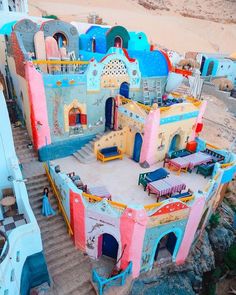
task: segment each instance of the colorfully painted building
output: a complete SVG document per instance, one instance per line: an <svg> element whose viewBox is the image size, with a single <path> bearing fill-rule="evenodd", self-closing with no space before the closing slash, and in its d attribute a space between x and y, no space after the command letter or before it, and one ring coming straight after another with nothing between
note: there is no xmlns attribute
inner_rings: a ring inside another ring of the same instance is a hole
<svg viewBox="0 0 236 295"><path fill-rule="evenodd" d="M117 202L115 189L120 185L119 179L111 192L112 201L93 196L78 189L66 173L55 171L55 164L50 167L50 173L60 193L63 206L65 210L73 232L73 237L76 247L85 252L93 259L99 259L103 255L111 257L118 261L118 268L124 270L131 261L133 266L132 273L133 277L137 277L142 272L170 263L183 264L187 257L191 247L198 239L212 215L223 199L225 187L231 181L236 169L236 156L230 152L213 148L201 139L197 139L198 151L203 151L207 148L223 156L225 160L223 164L216 163L212 176L204 180L203 176L194 172L190 175L178 176L183 178L188 177L197 182L201 179L205 181L201 188L200 184L197 189L191 193L191 197L179 198L177 195L157 203L151 200L149 204L144 205L147 201L147 192L143 192L143 203L131 201L124 190L126 203ZM91 176L93 167L88 164L80 164L76 170L84 181L84 174L83 170L90 169L89 178L85 180L88 186L92 185L94 180ZM63 161L55 160L55 163L60 165L63 171ZM117 161L112 164L113 170L120 165ZM132 177L126 172L126 177L130 177L130 186L133 186ZM137 195L142 190L137 184ZM128 169L130 158L126 162L126 171ZM102 164L105 172L107 163ZM97 171L92 174L97 178ZM107 181L106 186L112 189ZM190 182L186 185L192 188ZM111 174L116 172L109 170Z"/></svg>
<svg viewBox="0 0 236 295"><path fill-rule="evenodd" d="M236 169L236 156L232 153L210 145L199 137L203 125L202 119L206 106L206 102L180 94L164 95L173 69L166 53L160 50L152 50L145 34L141 32L129 32L122 26L109 27L103 26L84 26L79 30L80 24L71 24L56 20L34 20L27 18L7 27L2 40L2 50L6 50L6 59L1 66L9 97L16 99L22 112L22 119L25 123L41 161L54 159L55 163L49 164L49 172L56 185L73 234L74 242L77 248L87 253L91 258L98 259L103 255L113 258L119 270L124 270L132 261L132 274L135 279L141 273L168 262L179 264L184 263L192 246L197 240L212 214L222 200L225 187L232 179ZM138 185L140 173L146 172L145 167L155 170L163 165L163 160L170 161L172 156L184 152L190 148L192 157L207 157L208 160L197 165L210 164L211 173L205 174L203 166L200 174L196 173L195 166L184 166L179 169L180 175L168 170L174 181L181 180L186 193L181 197L180 188L157 202ZM58 159L72 154L79 150L81 155L86 155L90 143L90 153L95 157L95 163L80 164L74 157L68 168L77 172L89 188L100 184L107 186L111 195L110 200L80 190L67 174L69 172L64 159ZM96 161L97 154L103 148L118 147L125 158L120 161L114 161L111 165ZM56 163L60 165L64 173L55 168Z"/></svg>
<svg viewBox="0 0 236 295"><path fill-rule="evenodd" d="M26 187L21 172L15 152L11 128L6 105L2 90L0 90L0 111L1 121L4 125L1 122L0 132L0 160L1 164L0 175L0 295L28 294L30 289L45 282L50 282L47 268L44 256L40 230L29 203ZM7 203L10 197L11 204Z"/></svg>
<svg viewBox="0 0 236 295"><path fill-rule="evenodd" d="M153 101L157 102L161 101L165 88L167 77L171 67L167 55L160 51L151 51L145 33L129 33L124 27L118 26L109 29L93 26L79 36L77 29L73 25L59 21L34 22L29 19L24 19L15 24L10 35L5 36L7 54L5 68L6 84L10 85L9 89L10 95L16 97L18 104L21 109L26 126L41 160L50 159L73 153L97 134L104 131L105 127L112 128L114 101L118 94L146 104L151 105Z"/></svg>

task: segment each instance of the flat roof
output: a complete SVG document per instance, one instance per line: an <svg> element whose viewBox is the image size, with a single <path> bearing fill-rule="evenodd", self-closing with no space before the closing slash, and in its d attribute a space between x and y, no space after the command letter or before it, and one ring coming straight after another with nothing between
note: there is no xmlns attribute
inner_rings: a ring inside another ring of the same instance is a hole
<svg viewBox="0 0 236 295"><path fill-rule="evenodd" d="M138 185L139 174L155 170L163 166L163 161L153 165L147 169L140 167L140 165L125 155L123 160L115 160L104 163L98 161L88 164L82 164L72 156L51 161L52 165L60 165L61 171L65 173L75 172L76 175L79 175L83 183L90 187L105 186L112 197L112 201L119 202L128 205L146 205L156 203L156 196L152 194L148 197L148 192L144 190L142 185ZM191 189L193 192L204 189L210 178L205 178L201 175L194 172L181 173L178 177L186 184L186 189ZM177 175L175 172L168 171L170 174ZM165 199L160 199L161 201Z"/></svg>

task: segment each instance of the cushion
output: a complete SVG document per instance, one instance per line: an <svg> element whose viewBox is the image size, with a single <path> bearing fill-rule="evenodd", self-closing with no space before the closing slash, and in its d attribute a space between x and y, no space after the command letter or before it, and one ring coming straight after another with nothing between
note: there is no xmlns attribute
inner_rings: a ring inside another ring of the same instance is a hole
<svg viewBox="0 0 236 295"><path fill-rule="evenodd" d="M105 158L108 157L116 156L120 154L117 152L110 152L108 153L103 154Z"/></svg>
<svg viewBox="0 0 236 295"><path fill-rule="evenodd" d="M169 174L164 168L160 168L156 170L147 174L146 179L149 182L151 182L159 180L164 178Z"/></svg>
<svg viewBox="0 0 236 295"><path fill-rule="evenodd" d="M117 154L118 150L117 146L113 146L115 147L109 147L101 149L100 152L105 155L106 154L112 152L116 152Z"/></svg>

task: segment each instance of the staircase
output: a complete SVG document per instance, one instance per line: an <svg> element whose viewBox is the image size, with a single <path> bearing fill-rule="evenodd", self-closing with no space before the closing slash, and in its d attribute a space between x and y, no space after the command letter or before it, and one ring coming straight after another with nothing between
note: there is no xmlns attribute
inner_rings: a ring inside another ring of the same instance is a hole
<svg viewBox="0 0 236 295"><path fill-rule="evenodd" d="M13 136L15 148L19 161L22 164L37 160L37 154L33 149L33 147L29 148L27 145L31 144L31 140L27 132L26 128L22 127L12 127Z"/></svg>
<svg viewBox="0 0 236 295"><path fill-rule="evenodd" d="M73 243L68 234L66 226L62 216L58 212L58 210L56 198L52 197L50 199L51 204L57 215L50 218L45 217L41 215L42 197L42 192L44 187L49 187L52 196L52 192L48 180L45 174L29 177L26 185L30 203L40 228L42 237L44 251L50 275L52 279L54 294L63 295L71 294L78 295L90 295L94 294L90 281L91 273L90 258L75 248Z"/></svg>
<svg viewBox="0 0 236 295"><path fill-rule="evenodd" d="M74 154L73 152L73 156L82 163L85 164L96 162L96 157L94 154L94 146L95 142L99 140L105 134L103 133L98 133L95 138L94 138L83 147L75 152Z"/></svg>
<svg viewBox="0 0 236 295"><path fill-rule="evenodd" d="M12 128L16 151L18 157L23 165L23 173L27 180L26 185L30 204L40 228L42 239L44 252L46 259L48 268L52 283L52 287L49 293L51 295L95 295L90 281L91 275L91 266L89 257L85 254L75 248L73 243L68 234L66 226L63 218L59 213L56 198L52 195L52 191L46 175L42 167L42 163L38 162L34 151L28 148L27 145L30 141L26 129L20 127ZM41 215L42 199L43 187L49 187L50 202L53 208L56 212L56 216L48 218Z"/></svg>

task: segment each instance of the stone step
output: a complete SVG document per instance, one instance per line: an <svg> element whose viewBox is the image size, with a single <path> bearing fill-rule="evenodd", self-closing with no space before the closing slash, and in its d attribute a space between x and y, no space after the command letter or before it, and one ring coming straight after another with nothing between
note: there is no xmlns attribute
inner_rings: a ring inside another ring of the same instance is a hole
<svg viewBox="0 0 236 295"><path fill-rule="evenodd" d="M51 233L51 231L53 232L59 230L61 228L65 228L66 230L65 224L61 222L57 222L59 221L57 220L58 221L53 224L50 224L50 229L48 225L43 226L45 227L41 226L40 225L41 233L43 236L48 233Z"/></svg>
<svg viewBox="0 0 236 295"><path fill-rule="evenodd" d="M37 182L40 178L40 180L43 179L48 179L46 174L40 174L42 175L33 176L29 178L28 179L27 184Z"/></svg>
<svg viewBox="0 0 236 295"><path fill-rule="evenodd" d="M73 245L69 244L71 246L67 247L65 247L61 250L63 251L57 251L52 254L54 255L50 255L46 256L47 262L48 264L53 265L54 265L64 257L65 257L74 253L79 253L79 252ZM68 234L67 238L70 239Z"/></svg>
<svg viewBox="0 0 236 295"><path fill-rule="evenodd" d="M59 293L59 294L68 295L94 295L96 294L90 282L90 277L83 274L79 274L76 278L73 279L73 284L71 284L69 285L67 290L63 290L63 293Z"/></svg>
<svg viewBox="0 0 236 295"><path fill-rule="evenodd" d="M27 188L28 193L29 197L30 198L34 198L38 196L38 197L42 197L43 195L43 191L44 187L48 187L49 189L50 194L52 191L48 182L44 182L46 183L42 183L42 186L34 189L32 190Z"/></svg>
<svg viewBox="0 0 236 295"><path fill-rule="evenodd" d="M59 254L56 252L61 252L66 248L73 248L74 250L74 245L68 234L66 235L65 236L65 241L62 243L57 243L49 248L44 248L46 257L51 257L49 258L54 259Z"/></svg>
<svg viewBox="0 0 236 295"><path fill-rule="evenodd" d="M36 181L29 183L27 180L26 184L27 190L29 192L36 190L34 189L38 189L44 187L45 185L49 185L48 180L47 178L39 178L38 181Z"/></svg>
<svg viewBox="0 0 236 295"><path fill-rule="evenodd" d="M54 275L59 274L62 270L62 268L64 272L67 268L71 268L73 265L74 267L79 264L80 264L88 258L80 254L78 250L75 250L70 253L63 255L60 259L54 260L49 263L48 264L50 272ZM64 248L62 252L63 254L64 252Z"/></svg>
<svg viewBox="0 0 236 295"><path fill-rule="evenodd" d="M27 129L25 128L12 128L12 133L15 135L27 133L28 136L28 134Z"/></svg>
<svg viewBox="0 0 236 295"><path fill-rule="evenodd" d="M50 248L59 243L63 245L63 242L66 241L64 240L68 238L65 234L64 232L56 236L57 237L56 240L51 238L45 239L43 239L43 244L45 249L46 249ZM53 218L55 217L51 217L49 218Z"/></svg>
<svg viewBox="0 0 236 295"><path fill-rule="evenodd" d="M50 269L50 267L49 266L50 271L53 275L54 276L61 274L63 274L63 277L66 273L67 274L71 277L75 272L76 265L78 268L82 273L86 271L86 265L88 269L88 265L85 263L88 259L88 257L86 256L82 256L75 259L73 256L72 258L66 257L65 261L59 266L61 267L57 267L54 269ZM76 276L78 276L78 273L76 273Z"/></svg>
<svg viewBox="0 0 236 295"><path fill-rule="evenodd" d="M94 149L92 143L90 142L88 143L84 146L88 149L93 153Z"/></svg>
<svg viewBox="0 0 236 295"><path fill-rule="evenodd" d="M82 163L85 164L91 163L96 161L95 155L94 157L92 157L88 158L90 159L86 159L79 154L77 153L79 152L75 152L73 155L74 157Z"/></svg>
<svg viewBox="0 0 236 295"><path fill-rule="evenodd" d="M72 270L72 276L68 276L68 273L58 276L54 276L54 282L59 285L56 289L57 294L60 295L69 295L73 294L82 295L94 295L95 293L90 291L93 289L91 288L90 279L91 275L90 274L91 270L88 270L89 274L87 274L83 272L83 268L79 267L81 268L77 271L76 267L76 272ZM57 280L61 279L61 281L60 282ZM60 287L60 289L57 288Z"/></svg>
<svg viewBox="0 0 236 295"><path fill-rule="evenodd" d="M39 213L35 214L38 222L41 227L42 222L43 223L47 221L44 220L48 220L58 218L56 217L61 216L59 212L57 210L57 214L56 215L49 218L46 217L41 214L41 212L36 211Z"/></svg>
<svg viewBox="0 0 236 295"><path fill-rule="evenodd" d="M69 238L66 236L67 232L65 225L63 228L63 226L61 227L55 231L47 232L45 232L42 234L43 240L46 244L50 239L53 239L55 242L59 236L64 235L65 238Z"/></svg>
<svg viewBox="0 0 236 295"><path fill-rule="evenodd" d="M85 147L81 148L82 149L80 150L84 152L89 156L93 155L93 151L91 151L88 147L84 146Z"/></svg>
<svg viewBox="0 0 236 295"><path fill-rule="evenodd" d="M62 215L58 215L57 218L55 218L55 222L53 223L54 222L48 223L50 222L45 222L45 219L38 222L40 229L42 234L46 234L55 230L53 229L57 230L58 228L62 228L65 227L67 233L66 238L68 235L68 233L66 225L64 220L62 216ZM53 218L46 218L50 220L54 220L54 216ZM52 228L52 229L49 229L49 227ZM60 216L60 218L58 218L58 216ZM58 225L59 223L60 227Z"/></svg>
<svg viewBox="0 0 236 295"><path fill-rule="evenodd" d="M21 145L26 145L27 147L27 143L28 145L31 141L28 139L24 137L25 138L18 139L14 138L14 146L17 147Z"/></svg>

